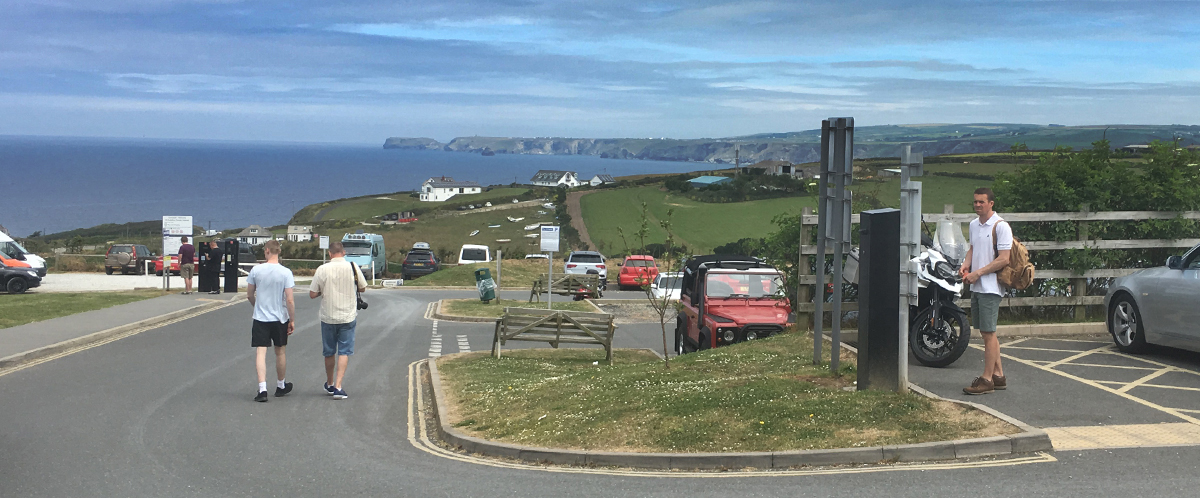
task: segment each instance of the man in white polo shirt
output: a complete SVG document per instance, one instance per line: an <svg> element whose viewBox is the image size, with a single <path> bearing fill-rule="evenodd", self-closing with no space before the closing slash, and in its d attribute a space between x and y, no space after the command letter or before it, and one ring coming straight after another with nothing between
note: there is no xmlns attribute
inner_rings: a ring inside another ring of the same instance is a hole
<svg viewBox="0 0 1200 498"><path fill-rule="evenodd" d="M964 282L971 284L972 297L971 310L973 326L982 334L985 349L983 375L975 379L970 386L963 389L964 393L974 395L991 393L998 389L1003 391L1007 386L1001 363L1000 346L996 336L998 313L1002 293L996 272L1008 265L1013 239L1010 225L993 211L995 196L991 188L979 188L974 191L973 209L979 217L971 221L969 227L970 247L960 268Z"/></svg>
<svg viewBox="0 0 1200 498"><path fill-rule="evenodd" d="M341 384L348 364L348 357L353 354L357 312L357 292L366 292L365 280L357 264L345 260L345 249L341 243L334 241L329 244L330 261L317 268L310 286L310 298L322 297L319 315L321 323L323 350L327 379L324 386L325 391L335 399L346 399L348 395Z"/></svg>

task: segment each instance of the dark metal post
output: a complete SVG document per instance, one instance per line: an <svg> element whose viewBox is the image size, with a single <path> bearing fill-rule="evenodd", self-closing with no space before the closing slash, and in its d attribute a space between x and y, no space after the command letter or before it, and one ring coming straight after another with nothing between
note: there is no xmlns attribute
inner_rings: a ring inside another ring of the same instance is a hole
<svg viewBox="0 0 1200 498"><path fill-rule="evenodd" d="M238 292L239 265L239 241L235 239L226 241L225 253L224 257L226 262L225 269L224 291L228 293L234 293Z"/></svg>
<svg viewBox="0 0 1200 498"><path fill-rule="evenodd" d="M872 389L906 392L907 382L901 379L899 366L902 356L897 330L899 319L898 309L900 302L897 298L900 288L900 211L888 208L861 212L860 222L859 311L858 319L859 353L857 376L857 388L861 390Z"/></svg>

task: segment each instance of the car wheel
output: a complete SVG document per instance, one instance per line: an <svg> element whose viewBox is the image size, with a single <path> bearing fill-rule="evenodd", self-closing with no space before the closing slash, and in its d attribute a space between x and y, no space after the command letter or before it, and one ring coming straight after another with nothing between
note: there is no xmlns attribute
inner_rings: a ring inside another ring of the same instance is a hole
<svg viewBox="0 0 1200 498"><path fill-rule="evenodd" d="M105 273L108 275L112 275L114 272L113 268L111 267L105 267Z"/></svg>
<svg viewBox="0 0 1200 498"><path fill-rule="evenodd" d="M163 276L163 272L160 270L161 271L156 271L156 276L160 276L159 277Z"/></svg>
<svg viewBox="0 0 1200 498"><path fill-rule="evenodd" d="M1118 349L1126 353L1137 353L1144 352L1148 345L1145 339L1144 328L1140 315L1140 310L1130 296L1124 295L1118 299L1111 309L1108 324L1110 332Z"/></svg>
<svg viewBox="0 0 1200 498"><path fill-rule="evenodd" d="M681 321L677 318L677 324L675 330L675 352L677 356L681 355L685 353L683 345L683 325Z"/></svg>
<svg viewBox="0 0 1200 498"><path fill-rule="evenodd" d="M7 291L12 294L20 294L25 292L28 288L28 282L24 278L16 277L9 280L7 286Z"/></svg>

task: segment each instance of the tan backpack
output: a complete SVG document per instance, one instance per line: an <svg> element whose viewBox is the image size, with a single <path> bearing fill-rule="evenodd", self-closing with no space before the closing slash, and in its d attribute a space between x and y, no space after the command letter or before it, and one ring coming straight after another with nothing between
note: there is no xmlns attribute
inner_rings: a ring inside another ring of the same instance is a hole
<svg viewBox="0 0 1200 498"><path fill-rule="evenodd" d="M1020 290L1027 288L1034 281L1035 267L1029 261L1028 249L1014 234L1010 257L1008 265L996 272L998 282L1004 287ZM992 236L994 248L994 255L998 256L998 243L996 235L996 228L994 224Z"/></svg>

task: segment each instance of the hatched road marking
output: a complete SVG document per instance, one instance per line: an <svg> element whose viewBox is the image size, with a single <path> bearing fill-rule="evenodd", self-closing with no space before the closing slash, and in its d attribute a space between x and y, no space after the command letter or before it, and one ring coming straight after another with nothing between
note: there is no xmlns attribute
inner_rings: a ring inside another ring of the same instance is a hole
<svg viewBox="0 0 1200 498"><path fill-rule="evenodd" d="M1200 425L1189 423L1168 423L1164 424L1147 424L1100 426L1046 428L1056 451L1110 448L1129 448L1200 445Z"/></svg>

